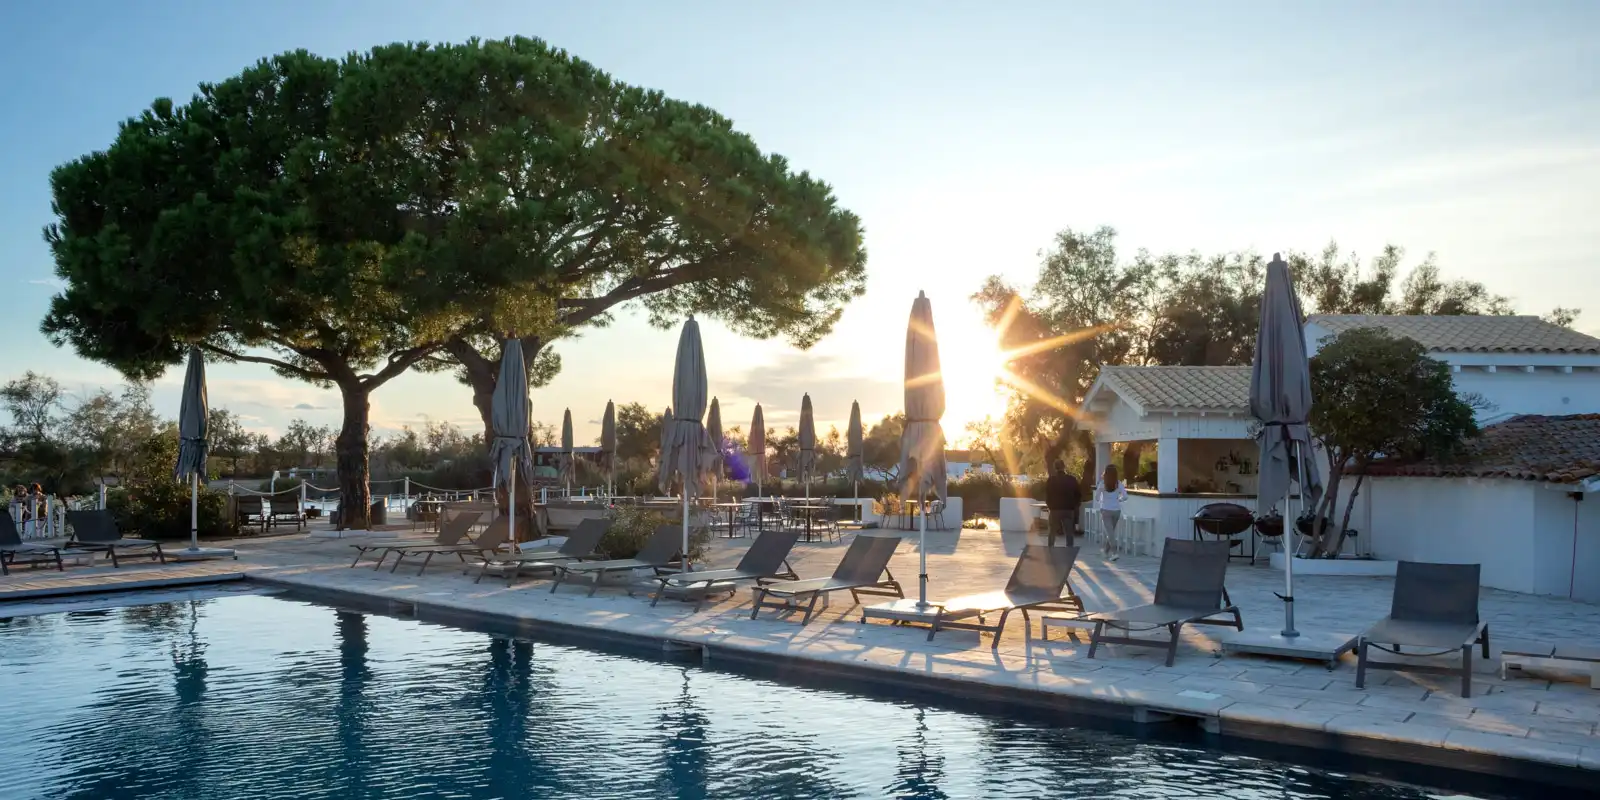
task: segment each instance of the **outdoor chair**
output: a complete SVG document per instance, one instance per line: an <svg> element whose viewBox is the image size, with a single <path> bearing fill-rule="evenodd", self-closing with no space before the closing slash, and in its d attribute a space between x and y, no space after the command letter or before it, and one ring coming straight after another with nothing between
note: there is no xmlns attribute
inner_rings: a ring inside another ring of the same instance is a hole
<svg viewBox="0 0 1600 800"><path fill-rule="evenodd" d="M58 571L63 571L63 565L61 549L55 545L38 542L26 542L21 539L18 526L8 509L0 508L0 575L9 575L9 567L24 564L36 567L41 564L53 564Z"/></svg>
<svg viewBox="0 0 1600 800"><path fill-rule="evenodd" d="M1094 624L1088 658L1094 658L1100 644L1117 644L1167 649L1165 665L1171 668L1175 661L1179 635L1183 626L1196 624L1227 625L1243 630L1241 613L1228 597L1225 581L1231 546L1226 540L1197 541L1165 539L1163 553L1152 603L1088 616ZM1132 633L1160 630L1167 631L1167 640L1133 637ZM1107 628L1123 633L1119 635L1107 635Z"/></svg>
<svg viewBox="0 0 1600 800"><path fill-rule="evenodd" d="M509 539L509 519L503 516L495 519L474 539L452 545L430 544L396 547L391 550L396 557L390 573L394 573L406 558L421 555L423 559L417 574L421 576L435 555L455 555L463 564L468 563L468 555L484 558L500 549Z"/></svg>
<svg viewBox="0 0 1600 800"><path fill-rule="evenodd" d="M1363 688L1367 669L1415 672L1461 676L1461 697L1471 697L1472 653L1474 644L1481 644L1483 659L1490 658L1489 632L1479 613L1480 564L1444 564L1401 561L1397 567L1390 614L1367 629L1358 639L1356 687ZM1460 667L1449 667L1369 660L1368 647L1406 656L1434 657L1460 654ZM1427 652L1401 652L1406 647L1423 649Z"/></svg>
<svg viewBox="0 0 1600 800"><path fill-rule="evenodd" d="M154 540L122 538L114 518L108 510L67 511L67 522L73 529L73 534L67 546L91 552L106 552L114 567L120 567L120 558L130 556L151 558L165 564L165 556L160 542Z"/></svg>
<svg viewBox="0 0 1600 800"><path fill-rule="evenodd" d="M263 525L263 505L262 498L258 496L240 496L235 498L236 523L241 527L259 526Z"/></svg>
<svg viewBox="0 0 1600 800"><path fill-rule="evenodd" d="M798 531L765 531L758 535L736 566L730 569L658 575L659 586L654 593L651 605L655 606L670 587L681 590L686 598L693 597L695 601L695 610L699 610L708 594L713 591L732 590L738 581L793 580L798 577L786 561L800 535Z"/></svg>
<svg viewBox="0 0 1600 800"><path fill-rule="evenodd" d="M646 541L634 558L562 563L555 565L556 577L551 589L552 594L565 582L574 576L583 576L591 581L589 596L593 596L607 575L645 569L652 569L658 574L670 567L679 557L681 548L681 527L677 524L659 525Z"/></svg>
<svg viewBox="0 0 1600 800"><path fill-rule="evenodd" d="M510 553L496 553L488 555L481 561L479 574L474 582L479 583L492 567L504 570L508 586L512 584L525 568L537 571L553 571L556 562L595 558L595 551L612 524L609 519L587 518L580 521L578 526L566 535L566 540L558 547L549 547Z"/></svg>
<svg viewBox="0 0 1600 800"><path fill-rule="evenodd" d="M267 526L271 527L281 523L293 523L298 530L304 527L304 516L297 499L292 497L284 498L273 497L269 502L267 518Z"/></svg>
<svg viewBox="0 0 1600 800"><path fill-rule="evenodd" d="M350 565L351 569L358 564L361 559L371 553L375 553L379 556L373 569L378 569L390 553L397 550L415 547L434 546L450 547L460 544L480 518L480 512L460 512L445 523L434 537L427 539L396 540L364 542L350 544L358 552Z"/></svg>
<svg viewBox="0 0 1600 800"><path fill-rule="evenodd" d="M743 503L735 518L735 526L740 536L748 536L753 531L759 531L761 527L761 514L760 503L748 502Z"/></svg>
<svg viewBox="0 0 1600 800"><path fill-rule="evenodd" d="M928 635L930 642L941 629L958 629L993 633L992 649L998 649L1006 622L1011 612L1020 612L1024 618L1025 634L1031 635L1029 610L1083 612L1082 602L1072 589L1069 578L1079 551L1075 546L1050 547L1042 545L1026 545L1014 568L1005 588L1001 591L961 596L944 601L933 601L937 611ZM999 612L999 620L993 625L986 624L987 616ZM968 621L976 616L977 622Z"/></svg>
<svg viewBox="0 0 1600 800"><path fill-rule="evenodd" d="M802 600L807 603L802 625L807 624L812 617L818 600L835 591L850 591L854 605L860 603L860 595L904 597L902 589L887 566L901 540L899 536L857 534L831 577L795 580L767 585L758 580L750 619L755 619L762 608L794 609Z"/></svg>

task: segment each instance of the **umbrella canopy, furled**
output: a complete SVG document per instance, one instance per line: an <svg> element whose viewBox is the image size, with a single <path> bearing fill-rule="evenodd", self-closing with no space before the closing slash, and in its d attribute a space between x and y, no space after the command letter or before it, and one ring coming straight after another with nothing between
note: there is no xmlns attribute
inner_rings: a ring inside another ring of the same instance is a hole
<svg viewBox="0 0 1600 800"><path fill-rule="evenodd" d="M574 436L572 417L570 407L564 411L561 433L561 442L560 478L569 488L575 477Z"/></svg>
<svg viewBox="0 0 1600 800"><path fill-rule="evenodd" d="M601 423L600 448L608 468L613 466L617 445L617 439L615 421L615 410L614 401L608 401Z"/></svg>
<svg viewBox="0 0 1600 800"><path fill-rule="evenodd" d="M816 464L816 435L812 402L808 393L802 398L798 436L798 470L803 480L809 482L813 475Z"/></svg>
<svg viewBox="0 0 1600 800"><path fill-rule="evenodd" d="M750 463L750 477L759 484L765 481L767 468L766 449L766 429L763 412L761 405L757 404L754 410L750 431L747 442L747 452Z"/></svg>
<svg viewBox="0 0 1600 800"><path fill-rule="evenodd" d="M847 432L846 468L848 481L858 482L863 479L864 469L864 437L859 402L853 402Z"/></svg>
<svg viewBox="0 0 1600 800"><path fill-rule="evenodd" d="M947 479L944 453L945 439L940 422L945 411L945 395L931 304L925 293L920 292L911 310L906 334L904 400L906 417L901 444L900 471L903 497L909 501L922 497L931 488L941 500L947 497Z"/></svg>
<svg viewBox="0 0 1600 800"><path fill-rule="evenodd" d="M1257 498L1263 510L1279 503L1288 495L1295 465L1290 456L1291 441L1297 454L1311 454L1312 446L1307 420L1311 409L1310 370L1301 311L1286 263L1276 254L1268 266L1260 313L1260 323L1252 369L1250 396L1251 414L1263 423L1257 439L1260 447ZM1321 481L1313 458L1303 458L1309 489L1304 495L1307 503L1314 506L1321 493Z"/></svg>
<svg viewBox="0 0 1600 800"><path fill-rule="evenodd" d="M713 450L709 469L713 477L721 477L724 467L724 441L719 400L713 396L706 418L706 433Z"/></svg>
<svg viewBox="0 0 1600 800"><path fill-rule="evenodd" d="M533 470L529 438L531 411L527 382L527 371L520 339L510 338L503 343L500 373L491 400L491 424L493 439L490 449L491 462L495 465L495 486L510 486L514 465L524 481L531 475Z"/></svg>
<svg viewBox="0 0 1600 800"><path fill-rule="evenodd" d="M691 316L683 327L676 356L673 378L673 408L675 412L669 436L665 437L662 463L664 467L662 478L669 481L674 472L680 476L684 498L698 496L701 478L709 468L713 449L703 424L709 396L705 359L698 323Z"/></svg>
<svg viewBox="0 0 1600 800"><path fill-rule="evenodd" d="M208 452L208 440L209 412L204 361L199 347L192 347L189 353L181 403L179 426L179 452L174 474L176 478L182 479L197 476L204 479Z"/></svg>
<svg viewBox="0 0 1600 800"><path fill-rule="evenodd" d="M675 423L673 415L673 410L669 405L660 418L660 443L658 457L658 488L664 494L670 494L671 482L671 475L668 467L667 456L672 436L672 430Z"/></svg>

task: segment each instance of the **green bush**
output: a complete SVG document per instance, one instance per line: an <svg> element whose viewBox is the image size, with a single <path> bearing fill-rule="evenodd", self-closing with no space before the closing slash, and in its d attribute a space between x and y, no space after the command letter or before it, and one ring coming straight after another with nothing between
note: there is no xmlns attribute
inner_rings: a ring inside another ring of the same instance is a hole
<svg viewBox="0 0 1600 800"><path fill-rule="evenodd" d="M190 486L170 479L110 490L106 502L124 535L171 540L187 539L190 534ZM228 537L235 532L227 513L227 494L202 488L198 501L199 535L204 538Z"/></svg>
<svg viewBox="0 0 1600 800"><path fill-rule="evenodd" d="M672 524L673 520L660 511L638 506L625 504L614 507L611 511L611 525L596 549L609 559L624 559L634 557L657 528L662 525ZM691 529L689 557L692 562L701 562L705 558L710 538L709 533L704 527L695 527Z"/></svg>

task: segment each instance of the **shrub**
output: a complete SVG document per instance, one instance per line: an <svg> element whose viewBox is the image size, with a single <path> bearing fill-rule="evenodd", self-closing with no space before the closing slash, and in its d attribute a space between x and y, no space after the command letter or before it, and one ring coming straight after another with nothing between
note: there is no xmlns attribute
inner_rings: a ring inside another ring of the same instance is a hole
<svg viewBox="0 0 1600 800"><path fill-rule="evenodd" d="M123 535L137 535L145 538L173 540L188 539L190 532L190 489L188 484L170 480L161 480L112 490L108 494L107 503ZM206 538L227 537L235 532L227 513L228 496L224 493L202 488L198 501L199 535Z"/></svg>
<svg viewBox="0 0 1600 800"><path fill-rule="evenodd" d="M673 520L660 511L639 506L625 504L614 507L611 512L611 525L598 546L598 551L608 559L622 559L634 557L657 528L663 525L672 524ZM709 542L709 531L703 526L691 526L690 549L690 560L696 562L704 560Z"/></svg>

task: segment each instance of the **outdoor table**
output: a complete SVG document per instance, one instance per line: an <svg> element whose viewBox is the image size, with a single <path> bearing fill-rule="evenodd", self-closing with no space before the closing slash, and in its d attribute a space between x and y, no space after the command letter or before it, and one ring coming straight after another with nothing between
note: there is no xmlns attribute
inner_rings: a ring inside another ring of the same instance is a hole
<svg viewBox="0 0 1600 800"><path fill-rule="evenodd" d="M1036 502L1030 505L1036 512L1034 520L1033 528L1038 528L1037 521L1041 518L1045 520L1047 527L1049 523L1049 511L1048 504L1044 502ZM1069 538L1069 544L1071 543Z"/></svg>
<svg viewBox="0 0 1600 800"><path fill-rule="evenodd" d="M735 532L735 521L737 511L743 507L745 503L737 502L714 503L714 508L722 510L726 512L728 525L727 532L727 538L734 538Z"/></svg>
<svg viewBox="0 0 1600 800"><path fill-rule="evenodd" d="M813 532L813 519L815 512L829 510L833 506L825 505L795 505L790 507L797 512L804 512L805 520L805 541L809 542L814 541Z"/></svg>

